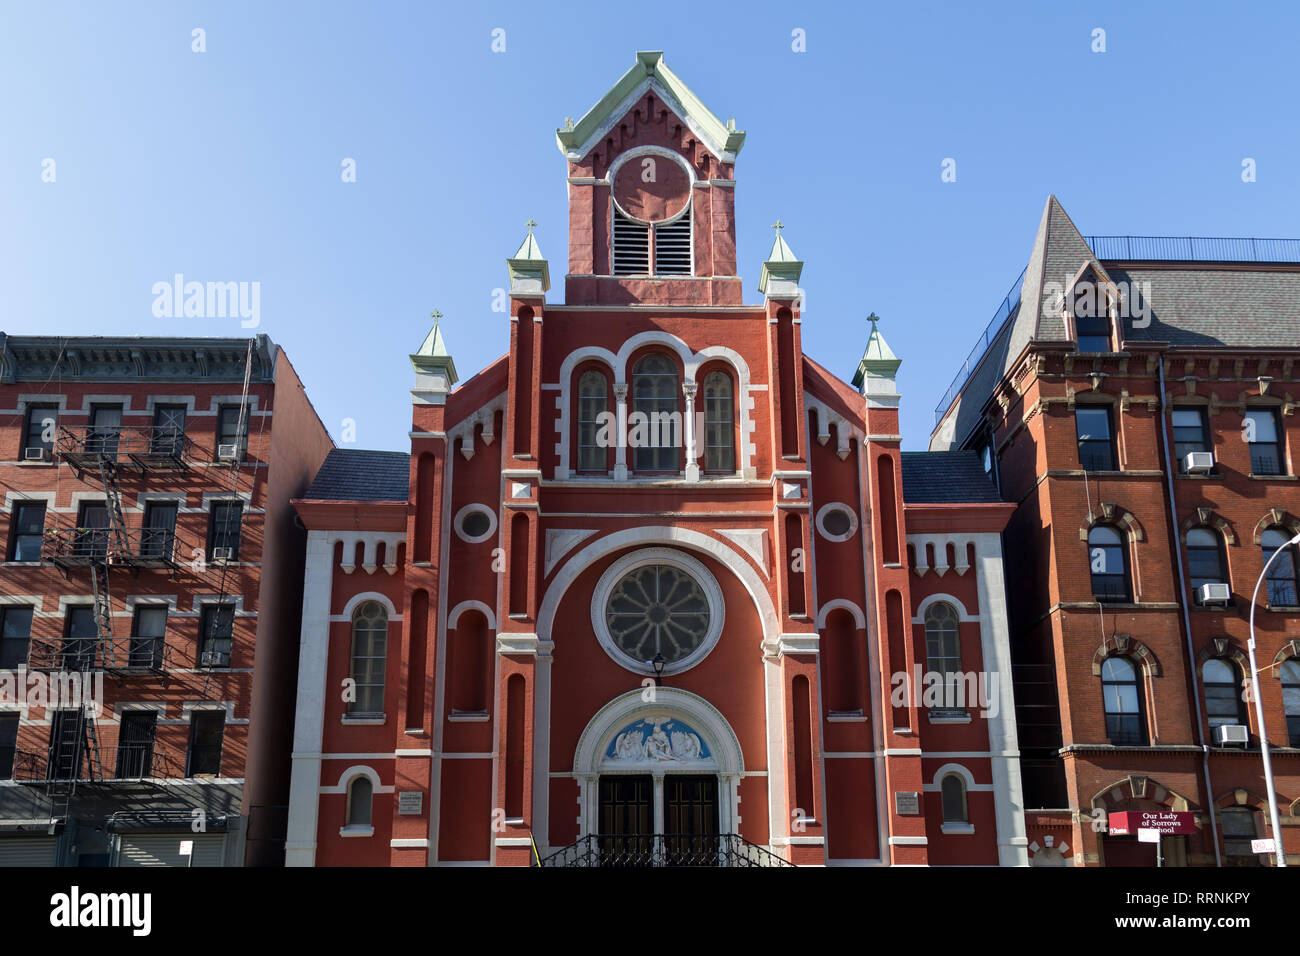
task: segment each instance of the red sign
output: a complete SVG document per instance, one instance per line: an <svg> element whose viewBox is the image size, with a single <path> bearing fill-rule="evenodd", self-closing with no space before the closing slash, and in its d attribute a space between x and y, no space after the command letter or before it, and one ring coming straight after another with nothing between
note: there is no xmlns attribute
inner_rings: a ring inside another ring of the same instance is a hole
<svg viewBox="0 0 1300 956"><path fill-rule="evenodd" d="M1142 829L1156 830L1162 834L1189 834L1197 832L1193 813L1184 811L1129 811L1109 813L1108 831L1111 836L1130 835Z"/></svg>

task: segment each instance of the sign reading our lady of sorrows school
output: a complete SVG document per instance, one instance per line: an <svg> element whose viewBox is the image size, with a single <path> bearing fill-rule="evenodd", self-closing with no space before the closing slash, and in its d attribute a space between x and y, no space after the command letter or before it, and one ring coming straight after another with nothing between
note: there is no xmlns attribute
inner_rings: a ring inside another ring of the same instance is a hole
<svg viewBox="0 0 1300 956"><path fill-rule="evenodd" d="M1142 829L1156 830L1163 834L1190 834L1196 831L1193 813L1184 811L1129 811L1110 813L1108 819L1109 834L1115 836L1130 835Z"/></svg>

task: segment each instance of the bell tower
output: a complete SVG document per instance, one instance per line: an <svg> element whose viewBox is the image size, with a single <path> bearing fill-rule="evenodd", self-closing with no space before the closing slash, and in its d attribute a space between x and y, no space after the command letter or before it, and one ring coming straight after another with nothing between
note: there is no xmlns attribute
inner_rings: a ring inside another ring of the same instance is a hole
<svg viewBox="0 0 1300 956"><path fill-rule="evenodd" d="M569 224L569 268L564 287L567 305L647 303L669 305L741 305L741 280L737 274L734 163L746 135L730 120L723 122L705 106L665 64L660 51L638 52L636 63L577 124L570 118L557 133L557 142L568 163Z"/></svg>

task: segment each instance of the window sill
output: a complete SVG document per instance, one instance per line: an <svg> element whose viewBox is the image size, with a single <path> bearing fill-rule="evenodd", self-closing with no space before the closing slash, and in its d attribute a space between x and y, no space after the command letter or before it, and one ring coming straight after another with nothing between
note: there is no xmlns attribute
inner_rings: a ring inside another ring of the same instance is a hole
<svg viewBox="0 0 1300 956"><path fill-rule="evenodd" d="M56 467L57 463L52 460L20 460L12 462L20 467L36 468L41 467Z"/></svg>
<svg viewBox="0 0 1300 956"><path fill-rule="evenodd" d="M373 837L374 833L374 826L364 826L351 825L340 828L339 835L345 838L360 838Z"/></svg>
<svg viewBox="0 0 1300 956"><path fill-rule="evenodd" d="M486 711L478 712L463 712L453 711L448 717L448 722L485 722L489 720L490 716Z"/></svg>
<svg viewBox="0 0 1300 956"><path fill-rule="evenodd" d="M1266 474L1257 474L1251 473L1246 476L1249 480L1262 481L1295 481L1300 480L1300 476L1295 475L1283 474L1270 475Z"/></svg>
<svg viewBox="0 0 1300 956"><path fill-rule="evenodd" d="M344 725L377 726L386 724L386 714L380 714L376 715L343 715L340 722Z"/></svg>
<svg viewBox="0 0 1300 956"><path fill-rule="evenodd" d="M1300 613L1300 605L1267 605L1264 609L1270 612L1284 613L1292 615Z"/></svg>
<svg viewBox="0 0 1300 956"><path fill-rule="evenodd" d="M941 827L941 832L945 834L973 834L975 831L974 824L966 823L944 822Z"/></svg>
<svg viewBox="0 0 1300 956"><path fill-rule="evenodd" d="M18 561L13 560L2 562L6 567L37 567L41 566L43 562L39 560L33 561Z"/></svg>
<svg viewBox="0 0 1300 956"><path fill-rule="evenodd" d="M861 709L852 711L829 711L826 718L827 722L866 722L867 718Z"/></svg>
<svg viewBox="0 0 1300 956"><path fill-rule="evenodd" d="M968 711L948 710L931 710L927 715L929 723L934 724L969 724L972 720L972 716Z"/></svg>

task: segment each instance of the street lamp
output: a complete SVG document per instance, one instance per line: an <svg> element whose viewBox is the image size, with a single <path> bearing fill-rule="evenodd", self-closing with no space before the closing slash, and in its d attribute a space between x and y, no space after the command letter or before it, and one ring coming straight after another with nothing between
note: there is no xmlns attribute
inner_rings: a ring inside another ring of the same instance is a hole
<svg viewBox="0 0 1300 956"><path fill-rule="evenodd" d="M1289 548L1300 544L1300 534L1296 534L1284 545L1276 549L1266 562L1253 592L1250 613L1250 638L1248 644L1249 659L1251 671L1252 689L1259 729L1271 828L1273 835L1276 866L1286 867L1285 853L1277 810L1267 731L1260 689L1256 657L1255 616L1258 593L1273 562Z"/></svg>
<svg viewBox="0 0 1300 956"><path fill-rule="evenodd" d="M661 653L657 653L650 663L655 673L655 680L656 686L662 685L662 677L666 662Z"/></svg>

